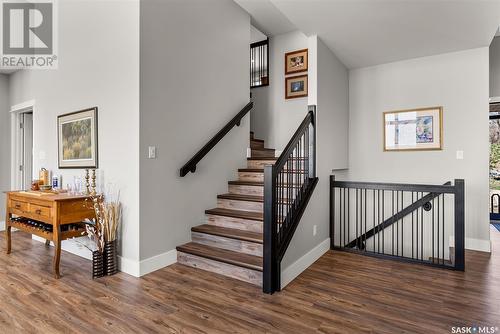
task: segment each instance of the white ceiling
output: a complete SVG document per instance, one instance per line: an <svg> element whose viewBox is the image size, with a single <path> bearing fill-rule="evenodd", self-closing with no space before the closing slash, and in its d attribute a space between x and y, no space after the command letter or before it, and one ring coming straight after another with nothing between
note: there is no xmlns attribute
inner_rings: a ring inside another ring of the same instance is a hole
<svg viewBox="0 0 500 334"><path fill-rule="evenodd" d="M488 46L496 32L500 23L500 0L344 0L235 0L246 9L259 25L274 29L273 22L282 21L282 15L291 23L287 28L295 27L308 35L317 34L348 68L357 68L401 60L474 48ZM262 9L267 6L273 6L275 11L267 12ZM276 35L275 31L269 35Z"/></svg>
<svg viewBox="0 0 500 334"><path fill-rule="evenodd" d="M268 36L272 36L286 33L297 29L273 4L270 0L233 0L251 15L252 19L252 25L254 26L263 33Z"/></svg>

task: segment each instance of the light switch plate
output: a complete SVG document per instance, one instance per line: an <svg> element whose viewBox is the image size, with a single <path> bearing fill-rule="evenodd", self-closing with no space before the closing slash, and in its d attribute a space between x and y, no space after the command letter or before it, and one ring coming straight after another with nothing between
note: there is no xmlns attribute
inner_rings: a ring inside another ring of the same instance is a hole
<svg viewBox="0 0 500 334"><path fill-rule="evenodd" d="M456 151L456 159L459 160L463 160L464 158L464 151L460 150Z"/></svg>
<svg viewBox="0 0 500 334"><path fill-rule="evenodd" d="M148 151L148 158L151 159L156 159L156 147L154 146L149 146Z"/></svg>

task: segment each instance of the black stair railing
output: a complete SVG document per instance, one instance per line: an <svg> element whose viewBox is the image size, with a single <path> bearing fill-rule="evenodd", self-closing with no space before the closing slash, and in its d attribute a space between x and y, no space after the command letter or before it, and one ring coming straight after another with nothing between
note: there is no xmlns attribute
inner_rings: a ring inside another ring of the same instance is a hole
<svg viewBox="0 0 500 334"><path fill-rule="evenodd" d="M316 170L316 127L315 120L316 106L309 106L308 113L274 165L267 165L264 169L264 242L263 265L263 292L270 293L281 290L281 262L296 229L317 183Z"/></svg>
<svg viewBox="0 0 500 334"><path fill-rule="evenodd" d="M334 176L330 178L330 221L331 249L355 252L373 256L383 257L460 270L464 270L465 263L464 180L459 179L440 185L407 184L336 181Z"/></svg>
<svg viewBox="0 0 500 334"><path fill-rule="evenodd" d="M250 102L240 111L211 139L180 169L180 176L183 177L190 172L194 173L196 171L196 167L199 161L201 161L217 144L234 126L239 126L243 117L253 108L253 102Z"/></svg>
<svg viewBox="0 0 500 334"><path fill-rule="evenodd" d="M250 44L250 88L254 88L261 87L269 85L269 39L268 39L257 42Z"/></svg>

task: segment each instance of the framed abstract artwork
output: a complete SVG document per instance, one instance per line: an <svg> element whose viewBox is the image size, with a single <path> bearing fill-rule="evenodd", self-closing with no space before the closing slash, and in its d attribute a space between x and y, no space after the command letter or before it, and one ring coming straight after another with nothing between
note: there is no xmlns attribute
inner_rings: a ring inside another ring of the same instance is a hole
<svg viewBox="0 0 500 334"><path fill-rule="evenodd" d="M384 112L383 115L384 151L442 150L442 132L443 127L442 122L442 117L443 107L432 107L426 108Z"/></svg>
<svg viewBox="0 0 500 334"><path fill-rule="evenodd" d="M298 51L289 52L285 54L285 75L301 72L304 72L308 70L308 49L296 50Z"/></svg>
<svg viewBox="0 0 500 334"><path fill-rule="evenodd" d="M59 168L98 168L98 137L97 130L98 112L97 107L92 108L58 116L58 152Z"/></svg>
<svg viewBox="0 0 500 334"><path fill-rule="evenodd" d="M308 96L308 75L298 75L300 76L286 77L285 80L285 98L288 99L304 97Z"/></svg>

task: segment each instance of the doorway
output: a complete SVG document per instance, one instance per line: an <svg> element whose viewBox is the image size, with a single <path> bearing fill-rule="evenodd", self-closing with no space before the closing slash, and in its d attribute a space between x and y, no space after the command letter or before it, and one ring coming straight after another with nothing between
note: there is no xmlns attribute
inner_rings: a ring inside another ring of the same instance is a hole
<svg viewBox="0 0 500 334"><path fill-rule="evenodd" d="M500 233L500 102L490 102L489 119L489 134L490 148L489 171L490 199L490 215L491 233Z"/></svg>
<svg viewBox="0 0 500 334"><path fill-rule="evenodd" d="M21 108L14 107L11 109L12 117L12 185L12 189L21 189L25 190L30 188L34 176L33 171L33 105L28 105Z"/></svg>

